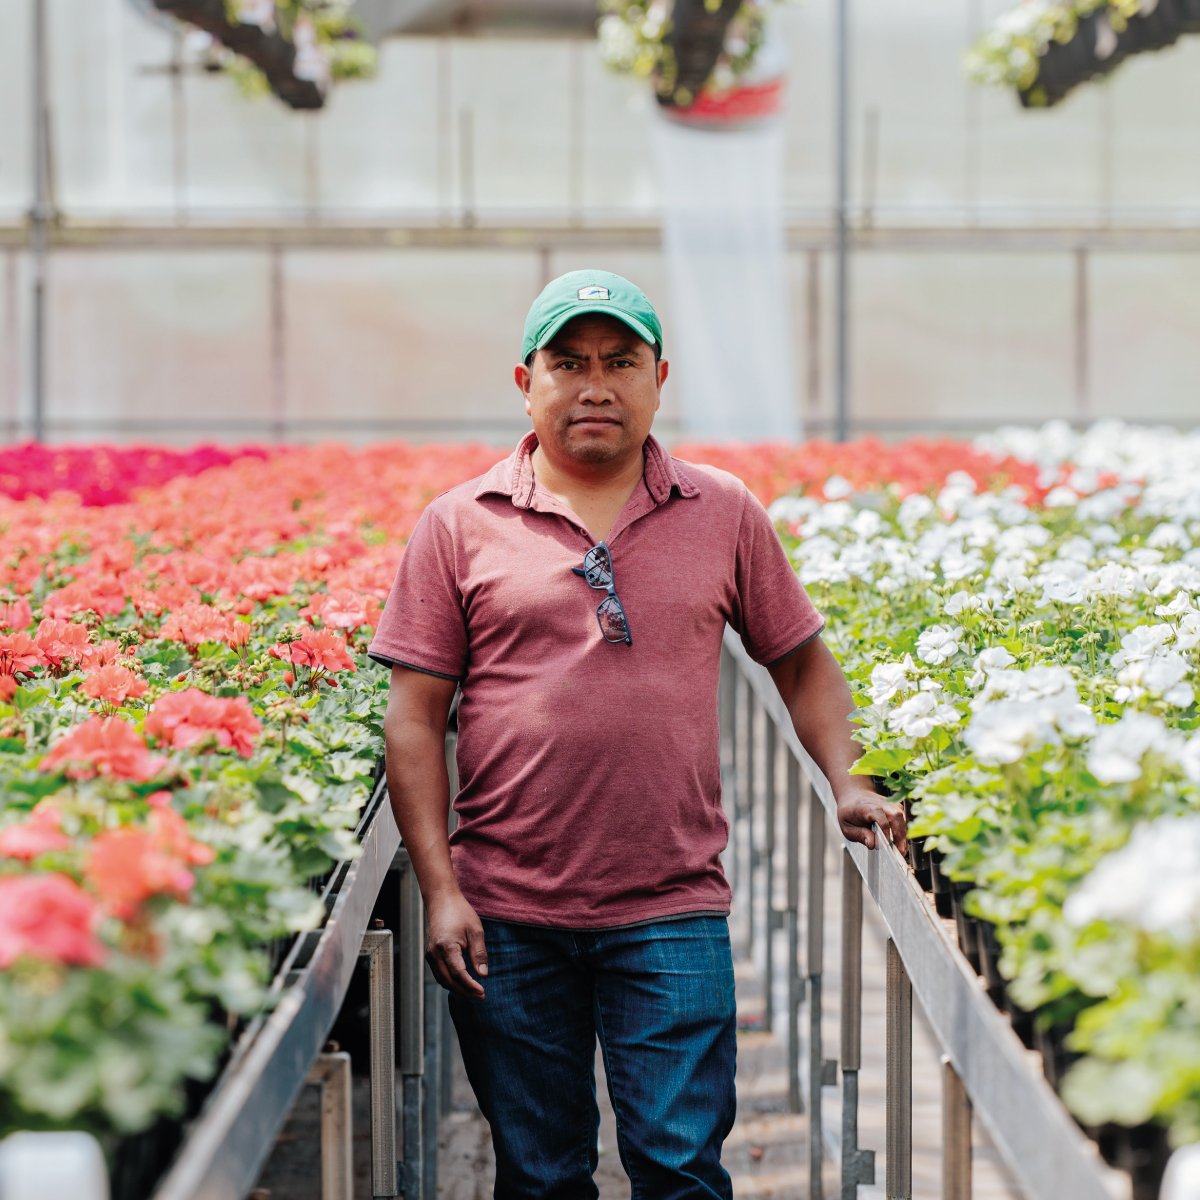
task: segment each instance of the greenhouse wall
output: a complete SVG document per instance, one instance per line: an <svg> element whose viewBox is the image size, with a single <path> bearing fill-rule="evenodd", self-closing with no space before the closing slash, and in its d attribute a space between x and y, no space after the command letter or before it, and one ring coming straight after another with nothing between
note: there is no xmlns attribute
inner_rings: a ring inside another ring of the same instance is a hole
<svg viewBox="0 0 1200 1200"><path fill-rule="evenodd" d="M508 441L525 423L511 380L516 332L532 291L557 271L596 262L633 275L660 302L669 339L671 313L658 235L658 190L650 137L655 105L647 87L606 72L591 41L558 37L418 37L386 41L375 81L342 86L317 116L242 97L226 77L201 70L193 47L122 0L48 0L54 201L61 216L49 252L45 413L49 437L270 437L478 436ZM965 47L1006 4L979 0L855 0L852 9L850 422L853 430L968 429L1006 420L1121 415L1180 423L1193 420L1200 363L1193 333L1200 304L1200 36L1126 64L1108 84L1083 89L1052 112L1022 112L1013 93L971 85L960 67ZM775 14L790 54L785 182L798 409L809 433L833 429L834 243L833 0L803 0ZM30 3L0 0L8 36L0 46L0 80L12 119L0 127L0 425L11 438L31 430L31 271L25 220L32 194ZM680 402L667 388L662 429L677 427Z"/></svg>

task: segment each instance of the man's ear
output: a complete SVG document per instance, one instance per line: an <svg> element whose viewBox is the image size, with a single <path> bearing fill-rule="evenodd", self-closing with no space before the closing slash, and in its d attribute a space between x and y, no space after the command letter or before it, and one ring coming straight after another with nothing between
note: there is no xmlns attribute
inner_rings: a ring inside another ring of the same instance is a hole
<svg viewBox="0 0 1200 1200"><path fill-rule="evenodd" d="M523 395L527 396L529 391L532 375L531 369L523 363L518 363L514 369L514 381Z"/></svg>

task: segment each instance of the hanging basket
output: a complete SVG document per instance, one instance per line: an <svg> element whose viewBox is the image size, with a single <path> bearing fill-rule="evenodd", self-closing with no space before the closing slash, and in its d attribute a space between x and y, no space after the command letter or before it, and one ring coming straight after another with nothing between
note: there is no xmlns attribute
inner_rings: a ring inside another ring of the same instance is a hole
<svg viewBox="0 0 1200 1200"><path fill-rule="evenodd" d="M655 75L656 94L660 104L668 108L685 107L693 104L703 91L723 51L728 27L742 5L742 0L718 0L716 8L711 8L702 0L675 0L672 12L671 27L663 39L668 52L667 65Z"/></svg>

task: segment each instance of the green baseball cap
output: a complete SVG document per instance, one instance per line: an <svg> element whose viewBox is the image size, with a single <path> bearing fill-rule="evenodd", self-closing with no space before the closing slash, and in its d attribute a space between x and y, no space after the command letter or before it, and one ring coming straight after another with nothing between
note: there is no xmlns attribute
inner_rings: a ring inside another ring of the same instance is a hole
<svg viewBox="0 0 1200 1200"><path fill-rule="evenodd" d="M662 346L662 330L657 313L641 289L623 277L603 270L587 269L567 273L551 281L532 303L525 321L521 358L524 362L531 353L546 346L567 322L578 316L590 313L602 313L623 322L645 342Z"/></svg>

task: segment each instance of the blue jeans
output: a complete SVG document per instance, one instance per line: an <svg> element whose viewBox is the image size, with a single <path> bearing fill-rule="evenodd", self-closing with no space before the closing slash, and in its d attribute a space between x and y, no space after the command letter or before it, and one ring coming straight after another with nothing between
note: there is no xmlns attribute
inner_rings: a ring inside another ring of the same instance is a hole
<svg viewBox="0 0 1200 1200"><path fill-rule="evenodd" d="M732 1187L719 1155L735 1116L736 1017L733 970L727 921L723 916L698 916L621 929L574 931L483 920L489 965L484 1001L450 995L450 1006L469 1079L492 1132L497 1168L494 1197L505 1200L594 1200L599 1120L594 1064L598 1037L615 1114L620 1158L632 1183L632 1200L731 1200Z"/></svg>

